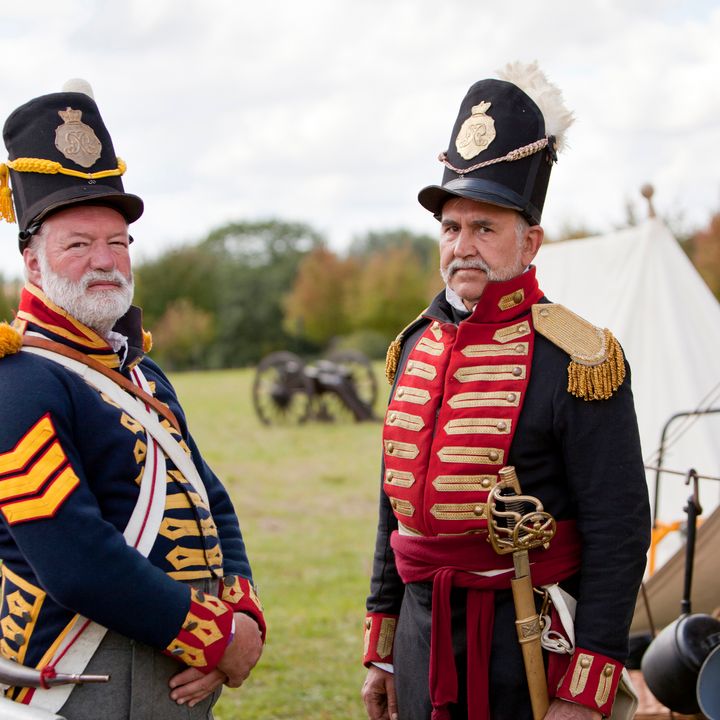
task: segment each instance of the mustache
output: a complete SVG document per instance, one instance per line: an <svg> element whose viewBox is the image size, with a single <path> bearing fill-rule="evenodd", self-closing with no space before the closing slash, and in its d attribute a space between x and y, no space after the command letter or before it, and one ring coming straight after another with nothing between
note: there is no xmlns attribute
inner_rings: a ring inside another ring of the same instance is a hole
<svg viewBox="0 0 720 720"><path fill-rule="evenodd" d="M81 277L82 289L86 291L90 284L94 282L108 282L117 284L124 289L132 286L132 282L118 270L107 271L91 270Z"/></svg>
<svg viewBox="0 0 720 720"><path fill-rule="evenodd" d="M475 269L483 271L487 274L491 272L490 266L481 259L477 258L470 260L454 259L445 269L444 273L449 279L457 272L464 269Z"/></svg>

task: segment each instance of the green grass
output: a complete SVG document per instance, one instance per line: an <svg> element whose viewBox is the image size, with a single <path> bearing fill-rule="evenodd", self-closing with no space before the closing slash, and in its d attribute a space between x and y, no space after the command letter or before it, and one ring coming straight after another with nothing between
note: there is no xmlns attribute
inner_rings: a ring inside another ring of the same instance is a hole
<svg viewBox="0 0 720 720"><path fill-rule="evenodd" d="M292 427L264 427L254 414L251 400L252 370L175 374L172 378L187 414L191 430L209 464L226 485L234 501L268 623L268 639L262 659L244 685L238 690L225 690L214 713L221 720L327 719L358 720L366 717L359 694L365 671L362 665L362 625L375 534L379 473L381 422L310 423ZM377 366L379 390L378 408L380 416L388 388Z"/></svg>

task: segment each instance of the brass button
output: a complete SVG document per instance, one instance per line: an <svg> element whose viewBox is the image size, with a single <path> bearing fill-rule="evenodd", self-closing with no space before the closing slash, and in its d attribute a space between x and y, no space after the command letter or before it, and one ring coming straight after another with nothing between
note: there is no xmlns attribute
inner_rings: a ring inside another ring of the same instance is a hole
<svg viewBox="0 0 720 720"><path fill-rule="evenodd" d="M613 673L614 672L614 668L612 666L608 666L604 668L603 673L606 677L610 677Z"/></svg>
<svg viewBox="0 0 720 720"><path fill-rule="evenodd" d="M523 298L523 294L521 291L517 291L513 294L512 299L515 304L518 304L522 302Z"/></svg>
<svg viewBox="0 0 720 720"><path fill-rule="evenodd" d="M506 396L506 401L510 403L515 402L516 398L516 394L514 393L508 393Z"/></svg>
<svg viewBox="0 0 720 720"><path fill-rule="evenodd" d="M481 480L481 486L484 488L489 488L491 485L491 480L486 477Z"/></svg>
<svg viewBox="0 0 720 720"><path fill-rule="evenodd" d="M496 426L497 430L501 431L505 431L507 428L507 423L504 421L499 421Z"/></svg>
<svg viewBox="0 0 720 720"><path fill-rule="evenodd" d="M543 309L539 311L539 313L542 317L546 317L549 315L549 311L547 309Z"/></svg>
<svg viewBox="0 0 720 720"><path fill-rule="evenodd" d="M491 450L488 454L489 459L494 462L495 461L497 461L499 457L499 453L495 450Z"/></svg>
<svg viewBox="0 0 720 720"><path fill-rule="evenodd" d="M185 625L183 629L189 632L191 632L197 628L198 627L198 623L194 621L190 621Z"/></svg>
<svg viewBox="0 0 720 720"><path fill-rule="evenodd" d="M393 443L388 443L387 448L388 455L393 453L395 448Z"/></svg>
<svg viewBox="0 0 720 720"><path fill-rule="evenodd" d="M394 413L392 413L389 417L390 422L393 423L397 420L397 415Z"/></svg>
<svg viewBox="0 0 720 720"><path fill-rule="evenodd" d="M517 366L513 369L512 373L514 376L519 377L522 373L522 368L518 366Z"/></svg>
<svg viewBox="0 0 720 720"><path fill-rule="evenodd" d="M407 370L412 370L414 367L414 363L411 361L407 363Z"/></svg>
<svg viewBox="0 0 720 720"><path fill-rule="evenodd" d="M473 509L473 514L479 517L483 515L484 510L484 506L482 505L476 505Z"/></svg>
<svg viewBox="0 0 720 720"><path fill-rule="evenodd" d="M370 629L372 625L372 621L370 618L366 618L365 623L365 625L366 629Z"/></svg>
<svg viewBox="0 0 720 720"><path fill-rule="evenodd" d="M524 346L519 344L517 345L516 345L514 349L516 353L520 354L523 353L524 349Z"/></svg>
<svg viewBox="0 0 720 720"><path fill-rule="evenodd" d="M591 664L591 660L587 657L583 657L579 662L580 666L584 669L585 669L589 668Z"/></svg>
<svg viewBox="0 0 720 720"><path fill-rule="evenodd" d="M393 498L391 501L391 505L394 509L396 508L398 503L397 499Z"/></svg>
<svg viewBox="0 0 720 720"><path fill-rule="evenodd" d="M386 481L390 483L393 480L394 476L392 472L390 470L387 474L386 479Z"/></svg>
<svg viewBox="0 0 720 720"><path fill-rule="evenodd" d="M402 397L404 394L404 390L405 389L401 388L399 390L398 388L397 394L396 392L397 397Z"/></svg>

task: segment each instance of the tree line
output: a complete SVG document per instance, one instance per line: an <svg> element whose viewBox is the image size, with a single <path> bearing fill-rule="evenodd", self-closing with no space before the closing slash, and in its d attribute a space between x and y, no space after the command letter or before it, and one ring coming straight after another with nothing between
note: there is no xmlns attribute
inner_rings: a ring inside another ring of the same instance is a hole
<svg viewBox="0 0 720 720"><path fill-rule="evenodd" d="M274 350L288 349L304 356L317 355L332 347L359 349L374 358L383 356L389 342L428 302L441 287L437 239L403 229L367 233L354 239L345 253L333 252L322 234L308 224L271 219L228 223L214 230L198 242L172 248L156 258L135 264L136 303L144 309L144 326L152 332L154 340L153 356L171 370L224 368L252 365ZM720 299L720 213L714 214L706 228L678 239L715 295ZM0 275L0 319L11 320L18 302L19 282L4 282ZM593 234L588 228L574 228L566 237L581 237Z"/></svg>

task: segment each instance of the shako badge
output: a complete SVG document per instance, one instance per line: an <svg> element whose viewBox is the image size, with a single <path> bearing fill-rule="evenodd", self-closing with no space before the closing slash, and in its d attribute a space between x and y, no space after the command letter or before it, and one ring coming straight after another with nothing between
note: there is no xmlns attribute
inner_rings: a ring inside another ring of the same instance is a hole
<svg viewBox="0 0 720 720"><path fill-rule="evenodd" d="M102 145L92 128L81 121L82 111L68 107L63 111L58 111L58 115L62 118L63 124L56 128L55 139L55 146L66 158L85 168L89 168L101 157Z"/></svg>
<svg viewBox="0 0 720 720"><path fill-rule="evenodd" d="M463 159L468 160L472 159L484 150L492 143L496 136L494 119L485 113L492 106L490 102L483 101L472 107L471 115L463 123L456 138L455 143L458 152Z"/></svg>

